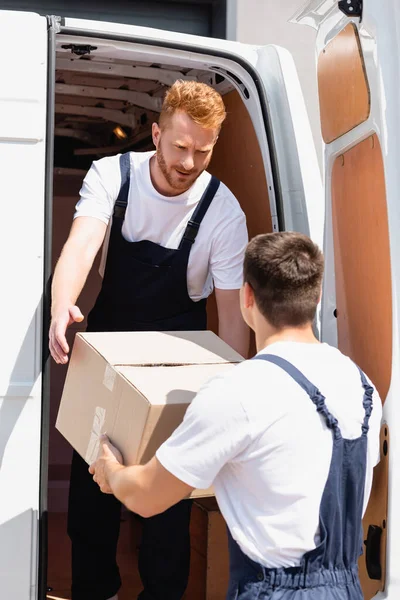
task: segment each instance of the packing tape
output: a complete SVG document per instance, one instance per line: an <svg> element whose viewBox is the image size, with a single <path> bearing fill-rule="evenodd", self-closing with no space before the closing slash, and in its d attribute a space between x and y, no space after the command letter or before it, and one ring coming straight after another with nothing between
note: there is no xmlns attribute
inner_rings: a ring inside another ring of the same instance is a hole
<svg viewBox="0 0 400 600"><path fill-rule="evenodd" d="M104 432L103 430L105 422L106 410L101 407L96 407L89 441L85 457L85 461L90 465L96 461L98 455L100 443L100 437Z"/></svg>
<svg viewBox="0 0 400 600"><path fill-rule="evenodd" d="M103 379L103 385L112 392L113 390L116 377L116 371L109 365L107 365L105 371Z"/></svg>

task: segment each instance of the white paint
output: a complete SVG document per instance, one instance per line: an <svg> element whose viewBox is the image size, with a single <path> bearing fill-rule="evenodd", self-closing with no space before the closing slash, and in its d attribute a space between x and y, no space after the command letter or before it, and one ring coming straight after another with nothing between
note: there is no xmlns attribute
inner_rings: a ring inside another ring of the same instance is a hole
<svg viewBox="0 0 400 600"><path fill-rule="evenodd" d="M288 51L278 47L268 46L258 50L259 59L256 66L262 76L269 102L269 111L273 126L274 144L277 156L284 210L286 229L308 233L321 247L323 242L323 229L324 211L323 192L316 154L313 145L312 137L306 111L293 61Z"/></svg>
<svg viewBox="0 0 400 600"><path fill-rule="evenodd" d="M0 221L0 278L1 282L0 307L2 322L0 353L0 555L0 596L9 600L27 600L36 597L37 565L37 527L38 521L41 406L41 356L43 272L45 147L47 67L47 27L45 19L29 13L3 12L0 21L1 85L0 128L1 202L2 217ZM16 43L16 31L23 44Z"/></svg>
<svg viewBox="0 0 400 600"><path fill-rule="evenodd" d="M228 37L249 44L276 44L285 48L291 53L295 63L306 105L318 158L319 164L322 168L322 140L320 128L318 94L317 87L315 46L316 32L309 27L301 27L289 21L293 15L305 4L305 0L233 0L236 7L236 20L234 15L235 7L228 1Z"/></svg>

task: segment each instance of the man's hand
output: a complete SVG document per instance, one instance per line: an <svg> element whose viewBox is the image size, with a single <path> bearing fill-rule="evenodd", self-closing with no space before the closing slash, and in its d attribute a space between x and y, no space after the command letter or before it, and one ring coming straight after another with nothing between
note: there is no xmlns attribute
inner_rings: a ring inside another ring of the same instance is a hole
<svg viewBox="0 0 400 600"><path fill-rule="evenodd" d="M82 322L84 318L80 310L77 306L71 306L55 312L52 317L49 333L49 346L51 355L57 364L66 364L68 360L69 346L66 339L66 330L73 322Z"/></svg>
<svg viewBox="0 0 400 600"><path fill-rule="evenodd" d="M99 454L97 460L89 468L89 472L93 475L93 479L99 486L103 493L112 494L113 492L109 484L109 475L119 469L123 464L123 457L117 448L111 444L106 435L101 436Z"/></svg>

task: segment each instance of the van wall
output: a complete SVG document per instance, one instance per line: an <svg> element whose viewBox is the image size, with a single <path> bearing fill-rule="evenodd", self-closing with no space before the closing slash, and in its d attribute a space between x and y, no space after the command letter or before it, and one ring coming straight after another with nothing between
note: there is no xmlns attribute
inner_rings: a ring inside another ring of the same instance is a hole
<svg viewBox="0 0 400 600"><path fill-rule="evenodd" d="M233 91L224 96L224 100L227 112L227 118L214 151L213 157L209 170L229 187L238 200L246 216L249 239L260 233L272 232L272 224L269 204L268 185L266 179L264 165L258 141L251 119L241 98L237 91ZM217 332L217 314L214 293L208 303L208 310L209 328Z"/></svg>
<svg viewBox="0 0 400 600"><path fill-rule="evenodd" d="M272 231L267 185L262 157L252 122L238 93L234 90L224 97L228 115L215 149L213 159L209 170L226 184L238 199L245 213L250 237L260 233ZM66 491L72 452L68 444L54 426L66 374L67 366L53 364L51 368L51 402L49 480L49 511L65 511L67 499ZM80 170L55 169L54 176L53 231L53 269L70 230L75 205L79 197L79 192L85 172ZM101 281L98 271L99 256L98 256L79 300L79 306L86 317L100 289ZM208 308L209 328L217 332L217 314L214 296L211 297ZM68 333L68 340L71 347L76 332L84 330L86 326L86 320L82 323L72 325Z"/></svg>

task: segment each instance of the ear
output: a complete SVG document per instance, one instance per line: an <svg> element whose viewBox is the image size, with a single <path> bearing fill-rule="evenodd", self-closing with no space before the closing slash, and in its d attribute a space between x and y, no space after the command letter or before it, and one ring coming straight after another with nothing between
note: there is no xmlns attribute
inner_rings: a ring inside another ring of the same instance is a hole
<svg viewBox="0 0 400 600"><path fill-rule="evenodd" d="M254 293L252 288L248 282L245 282L243 288L243 303L245 308L248 309L253 307L255 302Z"/></svg>
<svg viewBox="0 0 400 600"><path fill-rule="evenodd" d="M159 143L161 132L161 130L158 124L157 123L153 123L152 126L152 136L153 142L156 148L157 148Z"/></svg>

